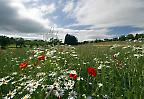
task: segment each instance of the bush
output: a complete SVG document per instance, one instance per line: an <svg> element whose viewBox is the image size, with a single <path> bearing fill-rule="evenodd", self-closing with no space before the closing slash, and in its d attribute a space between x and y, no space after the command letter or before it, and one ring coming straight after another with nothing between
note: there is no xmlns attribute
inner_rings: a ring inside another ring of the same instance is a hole
<svg viewBox="0 0 144 99"><path fill-rule="evenodd" d="M78 41L76 37L72 35L67 34L65 37L65 39L64 43L70 45L77 45L78 43Z"/></svg>

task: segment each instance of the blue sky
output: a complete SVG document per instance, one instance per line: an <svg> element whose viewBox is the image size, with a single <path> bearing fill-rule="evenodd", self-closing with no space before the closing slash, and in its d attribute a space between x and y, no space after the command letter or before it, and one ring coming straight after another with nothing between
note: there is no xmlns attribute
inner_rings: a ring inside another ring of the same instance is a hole
<svg viewBox="0 0 144 99"><path fill-rule="evenodd" d="M43 35L44 33L48 33L52 26L53 28L54 26L54 32L57 32L57 34L60 39L64 39L64 36L68 33L74 35L78 38L79 41L90 40L101 38L101 39L108 38L116 37L122 35L126 35L130 33L144 33L144 0L89 0L0 0L0 35L3 35L17 37L22 37L28 39L43 39ZM52 37L56 34L50 34L46 36L49 38Z"/></svg>

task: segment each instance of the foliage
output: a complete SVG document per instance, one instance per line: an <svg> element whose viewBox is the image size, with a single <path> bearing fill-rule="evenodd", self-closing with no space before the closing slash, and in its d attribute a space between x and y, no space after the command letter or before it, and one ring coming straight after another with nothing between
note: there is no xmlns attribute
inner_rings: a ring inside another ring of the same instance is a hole
<svg viewBox="0 0 144 99"><path fill-rule="evenodd" d="M4 36L0 36L0 44L1 48L5 48L7 44L8 45L10 42L10 41L8 37Z"/></svg>
<svg viewBox="0 0 144 99"><path fill-rule="evenodd" d="M133 34L129 34L125 37L129 40L134 40L135 38Z"/></svg>
<svg viewBox="0 0 144 99"><path fill-rule="evenodd" d="M57 45L62 44L62 41L57 38L58 39L54 38L51 38L49 42L50 45Z"/></svg>
<svg viewBox="0 0 144 99"><path fill-rule="evenodd" d="M24 39L22 38L16 38L15 43L16 43L16 47L20 46L21 48L24 44Z"/></svg>
<svg viewBox="0 0 144 99"><path fill-rule="evenodd" d="M76 37L72 35L67 34L65 37L65 39L64 43L70 45L77 45L78 43L78 41Z"/></svg>

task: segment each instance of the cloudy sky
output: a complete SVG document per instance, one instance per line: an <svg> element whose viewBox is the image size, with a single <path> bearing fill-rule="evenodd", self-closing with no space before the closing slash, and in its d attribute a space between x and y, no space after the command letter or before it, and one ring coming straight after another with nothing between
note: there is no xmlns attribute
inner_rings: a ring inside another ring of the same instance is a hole
<svg viewBox="0 0 144 99"><path fill-rule="evenodd" d="M61 39L64 39L65 34L69 33L70 34L74 35L80 40L78 41L91 40L98 38L110 38L119 36L125 34L125 35L131 33L144 33L144 0L0 0L0 35L5 35L11 37L11 36L16 37L22 37L28 39L43 39L44 34L50 32L50 30L54 30L55 34ZM50 34L46 36L44 36L46 38L51 37L54 35Z"/></svg>

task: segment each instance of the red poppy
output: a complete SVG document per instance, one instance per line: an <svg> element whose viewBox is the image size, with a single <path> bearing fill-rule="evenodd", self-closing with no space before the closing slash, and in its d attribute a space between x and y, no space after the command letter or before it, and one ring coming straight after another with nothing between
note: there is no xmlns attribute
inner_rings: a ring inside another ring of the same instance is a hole
<svg viewBox="0 0 144 99"><path fill-rule="evenodd" d="M23 69L27 67L28 66L28 62L25 61L25 62L20 63L19 65L20 69Z"/></svg>
<svg viewBox="0 0 144 99"><path fill-rule="evenodd" d="M75 80L76 80L76 79L78 75L76 74L69 74L69 77Z"/></svg>
<svg viewBox="0 0 144 99"><path fill-rule="evenodd" d="M38 55L38 60L45 60L45 56L43 55L39 56Z"/></svg>
<svg viewBox="0 0 144 99"><path fill-rule="evenodd" d="M61 99L60 95L59 97L58 95L57 99Z"/></svg>
<svg viewBox="0 0 144 99"><path fill-rule="evenodd" d="M96 72L95 68L91 67L87 68L87 70L89 74L90 75L95 77L96 76Z"/></svg>

